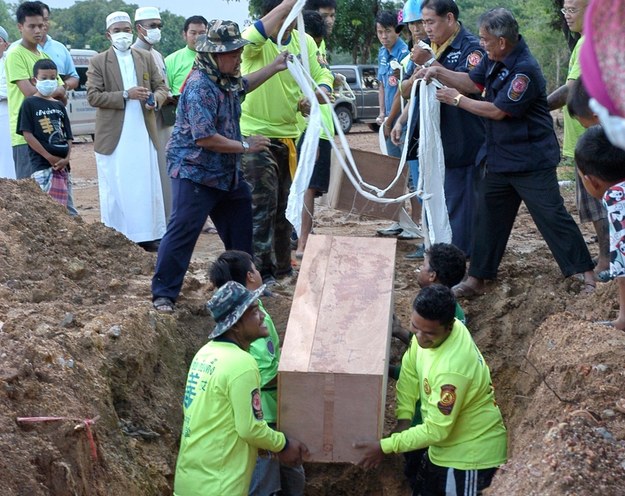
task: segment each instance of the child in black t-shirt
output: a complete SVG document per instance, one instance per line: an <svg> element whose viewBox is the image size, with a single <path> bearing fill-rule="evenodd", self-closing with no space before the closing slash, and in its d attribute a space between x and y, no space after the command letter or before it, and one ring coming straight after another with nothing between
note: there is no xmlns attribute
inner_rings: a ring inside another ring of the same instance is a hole
<svg viewBox="0 0 625 496"><path fill-rule="evenodd" d="M31 177L36 180L44 192L49 193L56 201L67 206L68 190L68 173L72 134L68 115L64 105L50 96L58 86L57 77L58 72L56 64L51 59L43 59L36 62L33 69L34 78L30 81L38 88L35 94L25 99L20 109L17 125L17 133L23 135L29 147L30 160L35 169Z"/></svg>

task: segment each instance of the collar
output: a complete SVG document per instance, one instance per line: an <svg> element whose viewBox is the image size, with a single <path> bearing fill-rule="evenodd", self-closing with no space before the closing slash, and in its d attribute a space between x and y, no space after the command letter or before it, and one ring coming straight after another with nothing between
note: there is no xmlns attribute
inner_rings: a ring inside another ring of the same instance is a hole
<svg viewBox="0 0 625 496"><path fill-rule="evenodd" d="M151 47L153 46L141 39L137 36L135 43L133 43L133 47L136 47L144 50L149 51L153 48Z"/></svg>
<svg viewBox="0 0 625 496"><path fill-rule="evenodd" d="M517 44L509 54L505 58L502 62L506 68L511 69L515 64L521 53L527 50L527 45L521 35L519 35L519 40Z"/></svg>

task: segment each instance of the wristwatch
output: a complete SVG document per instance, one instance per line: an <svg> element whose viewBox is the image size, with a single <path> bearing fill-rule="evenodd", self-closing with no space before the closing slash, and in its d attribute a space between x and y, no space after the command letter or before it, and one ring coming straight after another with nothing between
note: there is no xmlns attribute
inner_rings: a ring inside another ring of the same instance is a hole
<svg viewBox="0 0 625 496"><path fill-rule="evenodd" d="M128 100L129 99L129 95L127 90L124 90L122 94L124 100Z"/></svg>
<svg viewBox="0 0 625 496"><path fill-rule="evenodd" d="M459 94L458 94L453 100L453 105L457 107L459 105L461 98L465 95Z"/></svg>
<svg viewBox="0 0 625 496"><path fill-rule="evenodd" d="M243 152L244 154L249 152L250 146L250 145L246 140L242 140L241 143L243 148Z"/></svg>
<svg viewBox="0 0 625 496"><path fill-rule="evenodd" d="M423 64L423 68L424 67L428 68L429 67L435 62L436 62L436 58L434 57L431 58Z"/></svg>

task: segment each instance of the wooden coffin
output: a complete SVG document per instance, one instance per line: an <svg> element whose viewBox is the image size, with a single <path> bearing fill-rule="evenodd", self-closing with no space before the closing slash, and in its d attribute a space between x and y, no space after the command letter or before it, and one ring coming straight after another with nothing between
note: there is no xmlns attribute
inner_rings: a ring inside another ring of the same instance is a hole
<svg viewBox="0 0 625 496"><path fill-rule="evenodd" d="M310 450L312 462L357 462L363 454L351 447L356 439L382 437L393 308L395 239L310 235L298 278L282 350L278 379L279 406L278 423L280 430L304 442Z"/></svg>
<svg viewBox="0 0 625 496"><path fill-rule="evenodd" d="M378 203L367 199L358 193L343 170L334 152L332 153L332 161L330 183L326 201L333 208L358 215L362 215L382 219L397 220L402 203L394 203L388 204ZM351 149L353 158L364 181L381 189L385 189L396 176L399 159L371 152L355 149ZM396 198L406 193L408 173L408 166L406 165L399 180L385 195L386 198Z"/></svg>

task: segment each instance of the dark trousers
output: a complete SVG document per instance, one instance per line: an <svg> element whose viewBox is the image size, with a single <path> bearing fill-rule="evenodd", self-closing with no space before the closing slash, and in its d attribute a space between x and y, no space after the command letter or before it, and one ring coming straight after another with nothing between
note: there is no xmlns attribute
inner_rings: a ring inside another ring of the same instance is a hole
<svg viewBox="0 0 625 496"><path fill-rule="evenodd" d="M467 167L449 168L445 168L445 182L444 187L446 204L452 233L452 243L460 249L469 257L471 256L473 219L473 215L475 192L474 175L475 167L472 165Z"/></svg>
<svg viewBox="0 0 625 496"><path fill-rule="evenodd" d="M478 184L478 192L472 253L469 275L482 279L494 279L505 250L521 201L525 203L536 225L552 253L562 273L566 277L593 269L593 263L586 244L576 223L566 209L559 188L555 168L534 171L514 173L494 173L488 172L486 164L481 171L482 176Z"/></svg>
<svg viewBox="0 0 625 496"><path fill-rule="evenodd" d="M172 179L172 214L166 232L161 241L154 275L152 281L153 300L159 297L167 297L175 300L179 294L196 243L209 214L226 249L237 249L253 255L252 240L252 221L251 194L248 184L241 180L234 190L224 191L202 185L186 179Z"/></svg>
<svg viewBox="0 0 625 496"><path fill-rule="evenodd" d="M491 468L472 470L463 470L438 466L432 463L426 453L423 457L423 483L420 489L413 490L413 496L480 496L485 488L489 487L498 468Z"/></svg>
<svg viewBox="0 0 625 496"><path fill-rule="evenodd" d="M291 257L290 236L293 228L286 218L286 210L291 182L289 166L289 154L287 146L277 139L271 139L273 145L269 151L242 155L242 168L245 178L252 188L253 230L253 238L255 258L255 265L263 278L279 276L291 272Z"/></svg>

